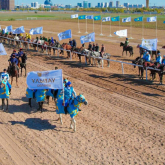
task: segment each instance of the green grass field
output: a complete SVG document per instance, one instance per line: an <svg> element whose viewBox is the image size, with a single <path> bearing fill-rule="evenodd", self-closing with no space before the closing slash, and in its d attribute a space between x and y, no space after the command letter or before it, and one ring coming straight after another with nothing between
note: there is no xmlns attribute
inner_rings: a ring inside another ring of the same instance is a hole
<svg viewBox="0 0 165 165"><path fill-rule="evenodd" d="M34 12L24 13L26 12L14 12L3 12L5 13L0 13L0 21L4 21L15 20L15 21L20 20L27 20L27 17L37 17L38 20L55 20L71 22L77 22L77 19L72 19L71 20L70 15L75 13L59 12L39 12L35 14ZM119 14L113 13L115 14L107 13L105 14L101 14L102 17L110 16L113 17L121 15L120 16L120 26L130 26L130 23L122 23L121 20L123 18L131 16L132 18L132 27L137 27L141 28L142 26L142 22L134 22L133 19L138 17L143 16L144 18L144 28L149 28L154 29L156 28L156 24L155 22L151 23L147 23L146 20L146 18L151 16L155 16L156 15L151 15L133 14ZM157 15L157 28L163 30L165 30L165 24L163 24L163 21L165 21L165 15ZM92 15L96 16L97 15L101 15L98 13L88 13L82 12L84 13L79 13L79 15ZM119 22L111 22L111 25L114 26L119 26ZM92 20L88 20L88 24L92 24L93 22ZM109 25L110 23L110 22L106 22L102 24ZM95 24L100 24L100 21L95 21ZM81 23L86 22L85 20L80 20Z"/></svg>

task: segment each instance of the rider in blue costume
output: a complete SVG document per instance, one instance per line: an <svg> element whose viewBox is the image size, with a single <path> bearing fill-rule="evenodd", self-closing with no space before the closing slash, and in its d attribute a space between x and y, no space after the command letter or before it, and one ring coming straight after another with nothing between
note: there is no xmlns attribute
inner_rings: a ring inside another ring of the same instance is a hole
<svg viewBox="0 0 165 165"><path fill-rule="evenodd" d="M149 53L148 51L145 57L145 61L148 62L150 62L151 58L150 54Z"/></svg>
<svg viewBox="0 0 165 165"><path fill-rule="evenodd" d="M16 56L19 57L23 56L23 52L21 47L20 50Z"/></svg>
<svg viewBox="0 0 165 165"><path fill-rule="evenodd" d="M145 59L145 57L147 53L145 49L143 55L142 59L146 60Z"/></svg>
<svg viewBox="0 0 165 165"><path fill-rule="evenodd" d="M2 70L5 71L1 74L1 78L2 80L5 76L9 82L9 74L8 74L6 69Z"/></svg>
<svg viewBox="0 0 165 165"><path fill-rule="evenodd" d="M17 55L16 50L14 48L13 52L10 57L11 58L14 53L16 57Z"/></svg>
<svg viewBox="0 0 165 165"><path fill-rule="evenodd" d="M162 62L162 58L160 53L158 53L158 57L156 59L156 63L157 63L161 64Z"/></svg>
<svg viewBox="0 0 165 165"><path fill-rule="evenodd" d="M12 63L16 63L17 66L18 64L18 60L14 57L17 55L13 54L11 58L8 60Z"/></svg>
<svg viewBox="0 0 165 165"><path fill-rule="evenodd" d="M71 82L69 81L66 85L66 87L64 89L64 93L65 107L64 109L66 114L67 114L67 110L66 110L70 100L71 100L75 99L73 98L77 96L75 90L74 92L74 88L71 86Z"/></svg>
<svg viewBox="0 0 165 165"><path fill-rule="evenodd" d="M162 61L162 65L165 65L165 56L164 54Z"/></svg>

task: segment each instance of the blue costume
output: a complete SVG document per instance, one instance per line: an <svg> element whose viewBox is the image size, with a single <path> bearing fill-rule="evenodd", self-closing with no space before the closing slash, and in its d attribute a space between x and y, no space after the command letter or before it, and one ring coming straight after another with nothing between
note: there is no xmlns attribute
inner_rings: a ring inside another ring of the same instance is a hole
<svg viewBox="0 0 165 165"><path fill-rule="evenodd" d="M21 55L25 54L22 52L24 51L19 51L17 55L15 56L20 57L21 57Z"/></svg>
<svg viewBox="0 0 165 165"><path fill-rule="evenodd" d="M27 88L26 91L26 97L29 98L33 98L33 93L37 91L38 90L32 89Z"/></svg>
<svg viewBox="0 0 165 165"><path fill-rule="evenodd" d="M165 59L163 59L162 62L163 65L165 65Z"/></svg>
<svg viewBox="0 0 165 165"><path fill-rule="evenodd" d="M69 43L72 47L73 45L73 41L69 41Z"/></svg>
<svg viewBox="0 0 165 165"><path fill-rule="evenodd" d="M73 47L76 47L77 45L76 41L73 39L72 43L73 41Z"/></svg>
<svg viewBox="0 0 165 165"><path fill-rule="evenodd" d="M150 62L151 58L150 54L146 54L145 59L146 62Z"/></svg>
<svg viewBox="0 0 165 165"><path fill-rule="evenodd" d="M146 53L145 51L143 54L143 57L141 58L145 59Z"/></svg>
<svg viewBox="0 0 165 165"><path fill-rule="evenodd" d="M18 64L18 60L15 58L10 58L9 62L10 61L12 63L16 63L17 66Z"/></svg>
<svg viewBox="0 0 165 165"><path fill-rule="evenodd" d="M9 93L10 95L9 90L10 88L11 90L11 86L9 82L4 80L2 80L2 82L0 84L2 83L6 86L2 88L1 87L0 85L0 98L9 98Z"/></svg>
<svg viewBox="0 0 165 165"><path fill-rule="evenodd" d="M37 102L41 102L45 101L46 95L46 90L44 89L38 89L35 93L36 102L39 103Z"/></svg>
<svg viewBox="0 0 165 165"><path fill-rule="evenodd" d="M1 74L1 79L4 79L5 76L9 82L9 74L4 72Z"/></svg>
<svg viewBox="0 0 165 165"><path fill-rule="evenodd" d="M54 41L52 36L51 39L51 43L54 44Z"/></svg>
<svg viewBox="0 0 165 165"><path fill-rule="evenodd" d="M160 55L156 58L156 62L160 64L162 63L162 57Z"/></svg>

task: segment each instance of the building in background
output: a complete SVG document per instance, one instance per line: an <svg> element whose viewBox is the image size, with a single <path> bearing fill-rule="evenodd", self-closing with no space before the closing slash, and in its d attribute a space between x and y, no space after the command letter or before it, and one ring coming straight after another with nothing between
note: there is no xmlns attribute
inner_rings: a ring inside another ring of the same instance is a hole
<svg viewBox="0 0 165 165"><path fill-rule="evenodd" d="M69 5L65 5L65 8L71 9L72 7L72 5L70 3Z"/></svg>
<svg viewBox="0 0 165 165"><path fill-rule="evenodd" d="M105 5L103 1L101 4L101 8L104 8Z"/></svg>
<svg viewBox="0 0 165 165"><path fill-rule="evenodd" d="M88 3L88 8L91 8L91 3Z"/></svg>
<svg viewBox="0 0 165 165"><path fill-rule="evenodd" d="M110 1L109 6L111 9L113 6L113 1Z"/></svg>
<svg viewBox="0 0 165 165"><path fill-rule="evenodd" d="M97 7L100 8L101 8L101 3L98 3Z"/></svg>
<svg viewBox="0 0 165 165"><path fill-rule="evenodd" d="M129 7L129 3L124 3L124 7L127 8Z"/></svg>
<svg viewBox="0 0 165 165"><path fill-rule="evenodd" d="M129 4L129 8L133 8L133 5L131 4Z"/></svg>
<svg viewBox="0 0 165 165"><path fill-rule="evenodd" d="M3 10L14 10L15 6L15 1L13 0L0 0L0 9Z"/></svg>
<svg viewBox="0 0 165 165"><path fill-rule="evenodd" d="M83 8L88 8L88 1L83 1Z"/></svg>
<svg viewBox="0 0 165 165"><path fill-rule="evenodd" d="M77 3L77 6L82 8L83 6L83 4L81 3Z"/></svg>
<svg viewBox="0 0 165 165"><path fill-rule="evenodd" d="M107 1L106 3L105 1L105 3L104 7L107 8L109 6Z"/></svg>
<svg viewBox="0 0 165 165"><path fill-rule="evenodd" d="M120 2L118 1L116 1L116 7L118 8L120 4Z"/></svg>
<svg viewBox="0 0 165 165"><path fill-rule="evenodd" d="M32 9L34 6L34 2L32 2L31 5Z"/></svg>
<svg viewBox="0 0 165 165"><path fill-rule="evenodd" d="M53 7L51 0L45 0L44 4L44 8L46 8L50 9L51 7L52 5Z"/></svg>

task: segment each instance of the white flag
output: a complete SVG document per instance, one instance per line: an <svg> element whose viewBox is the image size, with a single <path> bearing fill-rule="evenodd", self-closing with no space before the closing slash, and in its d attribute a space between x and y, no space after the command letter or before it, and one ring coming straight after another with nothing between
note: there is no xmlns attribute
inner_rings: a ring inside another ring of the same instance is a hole
<svg viewBox="0 0 165 165"><path fill-rule="evenodd" d="M128 18L123 18L122 20L123 24L125 22L131 22L131 17L126 17Z"/></svg>
<svg viewBox="0 0 165 165"><path fill-rule="evenodd" d="M142 48L149 50L156 51L157 49L157 39L143 39L142 42L141 46L142 44Z"/></svg>
<svg viewBox="0 0 165 165"><path fill-rule="evenodd" d="M114 34L119 36L122 37L127 37L127 29L123 30L122 30L114 32Z"/></svg>
<svg viewBox="0 0 165 165"><path fill-rule="evenodd" d="M73 14L75 15L71 15L71 18L78 18L78 14Z"/></svg>
<svg viewBox="0 0 165 165"><path fill-rule="evenodd" d="M157 17L155 16L153 17L149 17L147 18L147 22L156 22L157 21Z"/></svg>
<svg viewBox="0 0 165 165"><path fill-rule="evenodd" d="M104 17L103 19L102 17L102 22L105 22L110 21L110 17Z"/></svg>
<svg viewBox="0 0 165 165"><path fill-rule="evenodd" d="M0 43L0 55L7 55L7 54L4 47L2 43Z"/></svg>

